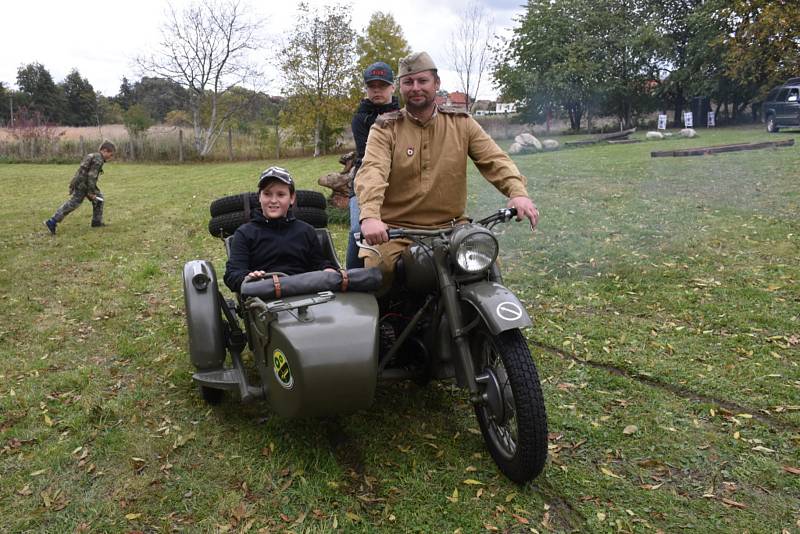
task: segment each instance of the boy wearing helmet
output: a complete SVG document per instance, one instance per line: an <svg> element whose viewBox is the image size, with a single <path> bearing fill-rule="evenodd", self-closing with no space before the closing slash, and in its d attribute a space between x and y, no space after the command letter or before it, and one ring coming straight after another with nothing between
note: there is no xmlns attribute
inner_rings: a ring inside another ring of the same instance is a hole
<svg viewBox="0 0 800 534"><path fill-rule="evenodd" d="M295 218L290 210L296 199L294 182L288 170L278 167L270 167L260 175L258 186L261 212L255 211L252 221L239 227L233 235L223 282L233 291L238 292L244 280L254 280L266 277L268 273L298 274L316 270L336 270L331 262L325 258L313 227Z"/></svg>

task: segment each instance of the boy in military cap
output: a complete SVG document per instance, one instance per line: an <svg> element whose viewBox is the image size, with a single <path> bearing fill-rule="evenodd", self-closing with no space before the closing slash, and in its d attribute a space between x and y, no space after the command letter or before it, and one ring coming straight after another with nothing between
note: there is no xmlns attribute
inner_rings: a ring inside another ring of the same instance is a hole
<svg viewBox="0 0 800 534"><path fill-rule="evenodd" d="M392 69L386 62L377 62L368 66L363 75L366 97L361 100L359 107L353 116L351 125L356 147L356 157L351 173L352 178L350 186L350 217L351 225L346 257L346 265L347 269L363 267L363 260L358 257L358 251L353 234L360 231L359 212L358 200L355 196L354 188L355 176L362 163L365 152L369 130L379 115L399 109L398 99L393 94L395 89L394 82L394 74Z"/></svg>
<svg viewBox="0 0 800 534"><path fill-rule="evenodd" d="M240 226L233 235L224 278L225 283L233 292L238 292L243 282L267 277L268 273L298 274L316 270L336 270L331 262L325 258L313 227L295 218L290 209L296 200L295 185L290 173L284 168L273 166L261 173L258 183L260 210L253 213L252 221Z"/></svg>
<svg viewBox="0 0 800 534"><path fill-rule="evenodd" d="M83 200L88 198L92 204L93 210L91 227L99 227L106 226L103 222L103 213L104 199L100 190L97 185L99 175L103 173L103 167L104 163L113 159L115 152L115 145L109 141L105 141L100 146L98 152L89 154L84 157L76 173L69 184L70 198L59 207L51 218L43 222L52 235L56 235L56 227L67 215L79 207Z"/></svg>

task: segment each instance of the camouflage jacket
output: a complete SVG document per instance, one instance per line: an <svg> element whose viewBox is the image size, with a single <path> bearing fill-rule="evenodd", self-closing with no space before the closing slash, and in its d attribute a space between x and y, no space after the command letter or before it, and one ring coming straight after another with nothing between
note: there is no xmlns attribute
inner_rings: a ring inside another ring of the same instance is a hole
<svg viewBox="0 0 800 534"><path fill-rule="evenodd" d="M70 183L69 188L71 194L77 191L86 194L95 194L100 193L97 184L99 175L103 173L103 165L105 161L100 153L91 153L85 156Z"/></svg>

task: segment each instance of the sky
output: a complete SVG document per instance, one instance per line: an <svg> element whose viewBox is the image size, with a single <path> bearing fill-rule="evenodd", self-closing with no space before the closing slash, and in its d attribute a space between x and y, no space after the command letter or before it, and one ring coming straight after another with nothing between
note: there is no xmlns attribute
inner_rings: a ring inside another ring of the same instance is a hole
<svg viewBox="0 0 800 534"><path fill-rule="evenodd" d="M3 9L3 22L0 31L0 81L7 87L16 87L16 75L18 67L37 62L45 66L58 84L75 68L92 84L95 90L107 96L117 95L123 75L130 80L138 80L142 73L137 69L134 58L155 52L168 3L164 0L138 0L134 2L120 2L104 0L74 0L70 2L37 0L29 0L22 2L5 2ZM442 81L442 90L455 91L460 88L457 75L448 65L447 47L451 33L459 22L459 13L467 4L467 0L406 0L398 1L352 0L344 3L352 6L352 28L361 34L374 11L390 12L402 29L412 51L424 50L430 53L437 65ZM247 14L264 21L265 38L282 36L278 33L293 28L299 0L271 1L241 0L248 7ZM524 0L486 0L481 3L493 18L496 33L507 36L515 24L514 18L522 13ZM267 79L278 80L278 71L266 65L271 63L270 50L264 50L255 60L264 66ZM496 92L488 76L481 84L479 98L495 99ZM171 4L178 10L190 4L192 0L172 0ZM280 94L280 89L275 81L265 87L269 94ZM320 7L331 2L308 0L309 6Z"/></svg>

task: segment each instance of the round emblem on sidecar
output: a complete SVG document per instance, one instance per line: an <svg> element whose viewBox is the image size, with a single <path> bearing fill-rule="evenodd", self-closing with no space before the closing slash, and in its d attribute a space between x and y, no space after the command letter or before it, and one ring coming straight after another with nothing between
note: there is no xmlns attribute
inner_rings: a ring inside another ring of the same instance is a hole
<svg viewBox="0 0 800 534"><path fill-rule="evenodd" d="M517 320L521 318L523 314L522 309L514 302L507 301L499 304L496 308L496 315L502 319L508 321L513 321Z"/></svg>
<svg viewBox="0 0 800 534"><path fill-rule="evenodd" d="M287 389L291 389L294 383L292 374L289 365L288 360L283 352L279 349L275 349L273 352L273 367L275 376L281 386Z"/></svg>

